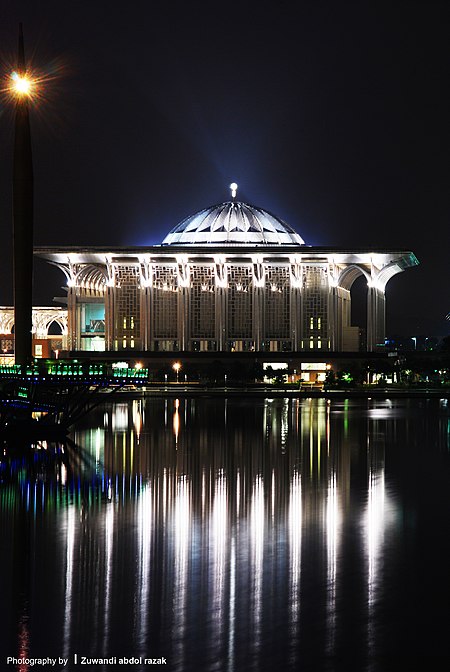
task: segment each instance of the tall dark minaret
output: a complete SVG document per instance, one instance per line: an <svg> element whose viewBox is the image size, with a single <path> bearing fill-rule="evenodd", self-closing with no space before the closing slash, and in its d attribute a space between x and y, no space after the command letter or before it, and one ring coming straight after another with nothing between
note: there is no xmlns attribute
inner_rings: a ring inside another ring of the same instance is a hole
<svg viewBox="0 0 450 672"><path fill-rule="evenodd" d="M17 92L15 112L15 129L13 167L13 246L14 302L15 356L15 363L24 365L30 362L32 358L32 296L33 274L33 175L31 137L29 117L29 96L27 92ZM16 76L20 79L26 77L26 71L22 23L19 27L18 59Z"/></svg>

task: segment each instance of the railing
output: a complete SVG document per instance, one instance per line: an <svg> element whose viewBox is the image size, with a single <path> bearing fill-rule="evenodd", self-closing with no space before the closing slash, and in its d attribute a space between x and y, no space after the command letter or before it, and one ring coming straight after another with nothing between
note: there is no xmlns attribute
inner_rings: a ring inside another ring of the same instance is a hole
<svg viewBox="0 0 450 672"><path fill-rule="evenodd" d="M145 368L115 368L109 364L98 363L56 362L51 361L24 366L20 365L14 365L10 366L0 365L0 380L17 380L24 379L37 381L66 380L85 380L103 378L112 383L125 380L136 384L148 382L149 370Z"/></svg>

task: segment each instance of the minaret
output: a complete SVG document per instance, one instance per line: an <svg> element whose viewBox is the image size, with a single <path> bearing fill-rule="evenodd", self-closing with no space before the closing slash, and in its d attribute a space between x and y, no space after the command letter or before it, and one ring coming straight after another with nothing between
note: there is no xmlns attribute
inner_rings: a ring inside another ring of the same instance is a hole
<svg viewBox="0 0 450 672"><path fill-rule="evenodd" d="M33 273L33 174L31 140L29 117L29 92L27 86L16 87L15 128L13 167L13 257L14 279L14 318L15 340L15 363L24 365L30 362L32 357L32 295ZM27 82L22 24L19 24L19 37L17 71L12 77L19 82Z"/></svg>

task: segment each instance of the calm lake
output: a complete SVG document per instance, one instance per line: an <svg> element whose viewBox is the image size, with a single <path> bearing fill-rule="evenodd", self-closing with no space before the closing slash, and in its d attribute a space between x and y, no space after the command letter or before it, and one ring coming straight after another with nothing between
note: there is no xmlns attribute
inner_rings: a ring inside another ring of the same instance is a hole
<svg viewBox="0 0 450 672"><path fill-rule="evenodd" d="M99 407L77 425L65 444L40 443L34 452L3 445L0 472L0 666L2 670L149 670L154 662L169 671L207 672L369 670L450 669L450 414L447 400L373 400L180 398L119 401ZM27 659L57 658L56 664L30 665Z"/></svg>

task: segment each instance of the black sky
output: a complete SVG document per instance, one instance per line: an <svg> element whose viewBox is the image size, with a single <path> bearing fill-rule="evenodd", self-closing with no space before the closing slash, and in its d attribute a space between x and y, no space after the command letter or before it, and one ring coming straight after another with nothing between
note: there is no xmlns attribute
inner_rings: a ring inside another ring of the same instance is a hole
<svg viewBox="0 0 450 672"><path fill-rule="evenodd" d="M450 132L450 2L244 2L159 2L136 0L127 2L30 0L3 0L0 6L0 54L5 75L15 56L19 21L23 22L26 52L35 69L51 77L45 97L32 112L33 153L35 176L35 245L118 245L157 244L180 220L202 208L229 199L228 183L238 181L240 199L270 210L293 226L308 244L341 247L391 247L414 251L421 265L395 277L387 286L389 334L445 336L450 328L444 317L449 310ZM11 260L11 202L13 111L5 98L0 106L0 218L2 249L0 305L12 305ZM36 262L35 304L50 305L63 282L61 273Z"/></svg>

